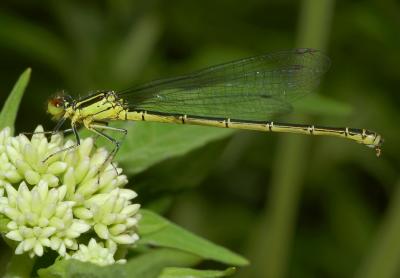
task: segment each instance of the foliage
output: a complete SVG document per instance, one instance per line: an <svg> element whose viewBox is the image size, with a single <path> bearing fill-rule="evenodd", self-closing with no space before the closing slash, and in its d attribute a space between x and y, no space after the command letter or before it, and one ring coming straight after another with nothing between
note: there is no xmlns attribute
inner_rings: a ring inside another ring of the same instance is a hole
<svg viewBox="0 0 400 278"><path fill-rule="evenodd" d="M22 96L29 81L31 70L27 69L20 77L13 88L11 92L10 96L5 103L0 115L0 130L8 126L13 128L16 119L17 113Z"/></svg>
<svg viewBox="0 0 400 278"><path fill-rule="evenodd" d="M141 239L138 243L139 246L155 246L160 247L159 260L155 259L155 254L151 254L151 259L143 260L141 262L140 268L132 268L131 265L138 259L133 258L127 264L120 266L101 267L89 263L75 262L72 260L60 260L46 269L38 269L39 277L68 277L76 275L89 275L99 277L113 277L119 272L118 276L125 277L169 277L182 277L182 275L194 275L206 277L210 277L210 275L217 275L221 277L233 274L231 269L224 271L206 271L184 268L169 268L172 266L176 266L179 260L179 255L185 258L185 251L188 258L197 256L196 261L207 260L212 260L231 265L243 266L248 264L247 260L240 256L224 248L218 246L206 240L200 238L149 211L142 210L139 228L139 234ZM9 126L13 127L13 122L17 116L18 106L28 82L30 71L28 68L21 76L14 87L0 114L0 125ZM203 137L203 142L213 139L213 136L207 136L207 131L197 134L196 139ZM148 151L155 148L148 139L149 144L139 148L144 152ZM1 221L0 230L4 231L8 221L0 214ZM154 158L149 162L142 158L143 166L138 171L145 169L146 164L154 163ZM167 146L172 144L168 144L164 147L164 151L159 151L158 160L163 158L162 153L168 152ZM172 137L167 132L161 132L160 136L165 138ZM174 155L179 155L182 151L176 146ZM171 250L179 250L184 251L175 256L174 251L167 253ZM183 149L196 148L198 143ZM16 273L6 271L7 275L11 276ZM171 262L171 257L177 257L174 259ZM216 134L211 129L211 134ZM162 265L157 268L160 263Z"/></svg>
<svg viewBox="0 0 400 278"><path fill-rule="evenodd" d="M131 185L139 194L140 201L146 208L166 215L173 222L249 258L252 264L238 271L234 277L267 277L272 268L278 269L274 277L397 277L399 272L398 207L392 204L397 203L400 157L398 120L399 116L398 86L400 57L399 22L399 6L390 0L376 1L317 1L327 9L321 12L315 1L185 1L181 0L161 1L46 1L40 6L29 2L5 0L0 13L0 64L1 104L5 100L16 76L29 65L35 74L22 101L16 123L16 132L29 131L39 123L46 123L48 131L54 127L45 113L42 105L48 96L63 88L76 97L98 89L120 89L153 79L185 73L206 66L246 56L300 46L324 48L332 63L330 71L325 75L316 98L305 99L297 105L293 117L274 120L372 129L382 133L385 139L382 157L377 159L370 149L339 139L238 132L143 123L129 125L129 134L117 158L130 174ZM136 260L133 269L142 266L142 262L154 260L157 267L148 267L152 271L166 275L182 271L164 267L215 269L215 262L202 262L198 256L169 248L151 249L137 256L129 251ZM4 246L1 261L6 266L8 249ZM38 262L36 267L47 267L46 262ZM307 9L308 3L315 3L311 9ZM218 264L218 270L227 268Z"/></svg>

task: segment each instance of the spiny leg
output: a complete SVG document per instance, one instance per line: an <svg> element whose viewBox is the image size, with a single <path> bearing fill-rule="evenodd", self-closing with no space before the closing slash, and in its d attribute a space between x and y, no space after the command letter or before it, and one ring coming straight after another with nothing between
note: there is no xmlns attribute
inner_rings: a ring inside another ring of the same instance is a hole
<svg viewBox="0 0 400 278"><path fill-rule="evenodd" d="M64 117L60 119L57 123L53 130L53 134L57 133L66 120L68 118ZM72 127L71 129L73 129Z"/></svg>
<svg viewBox="0 0 400 278"><path fill-rule="evenodd" d="M118 145L118 150L119 148L121 143L124 139L127 134L127 130L126 129L113 127L108 126L108 122L97 121L91 124L90 125L89 127L90 131L92 127L94 129L97 131L92 130L92 131L96 133L96 138L100 136L106 139L111 142L116 146ZM116 131L122 133L123 135L122 139L118 141L101 131L103 131L104 130ZM118 152L114 148L111 153L115 152L114 155Z"/></svg>
<svg viewBox="0 0 400 278"><path fill-rule="evenodd" d="M28 135L44 134L47 135L47 134L54 135L58 133L59 132L60 132L64 134L71 132L73 132L73 129L71 128L69 129L67 129L55 132L56 131L47 131L31 132L21 132L21 134Z"/></svg>
<svg viewBox="0 0 400 278"><path fill-rule="evenodd" d="M43 134L47 135L48 134L54 135L61 131L60 130L61 126L65 123L66 119L67 118L61 118L57 123L53 130L54 131L50 131L32 132L22 132L22 134L27 135ZM73 129L71 128L69 129L61 130L62 133L65 134L69 132L73 132Z"/></svg>
<svg viewBox="0 0 400 278"><path fill-rule="evenodd" d="M74 134L76 139L76 143L73 145L63 149L57 151L51 154L45 158L42 162L44 163L50 159L52 157L60 153L67 151L72 150L80 146L80 138L75 124L72 124L71 127L71 129L73 133Z"/></svg>
<svg viewBox="0 0 400 278"><path fill-rule="evenodd" d="M99 128L97 128L102 130L104 126L108 126L108 122L104 121L94 121L91 125L91 126L95 125L99 125L103 127ZM94 138L94 144L96 147L97 148L96 142L99 137L104 137L102 136L97 133L95 133Z"/></svg>
<svg viewBox="0 0 400 278"><path fill-rule="evenodd" d="M109 154L103 164L101 168L100 166L99 173L103 167L105 167L106 164L111 161L111 164L115 171L118 176L118 172L115 166L113 165L112 160L115 156L120 148L121 142L113 138L105 133L101 130L99 129L104 129L118 132L123 133L123 137L125 137L127 133L127 130L125 129L113 127L109 127L108 125L96 124L92 124L87 128L90 130L114 144L114 148ZM99 178L100 180L100 176L99 174Z"/></svg>

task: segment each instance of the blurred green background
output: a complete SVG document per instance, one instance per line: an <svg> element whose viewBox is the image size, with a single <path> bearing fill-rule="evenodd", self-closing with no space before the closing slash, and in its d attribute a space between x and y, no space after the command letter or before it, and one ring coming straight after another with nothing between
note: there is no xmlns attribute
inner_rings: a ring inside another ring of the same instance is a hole
<svg viewBox="0 0 400 278"><path fill-rule="evenodd" d="M326 100L313 106L313 100L307 100L298 108L300 112L282 120L300 123L366 128L381 132L385 139L382 158L376 159L374 151L348 141L334 138L268 134L253 132L235 132L232 136L212 142L185 155L164 161L130 178L130 185L137 191L144 206L165 214L173 221L202 236L246 256L253 264L240 270L235 277L400 277L400 157L399 139L400 100L398 89L400 78L400 2L393 0L341 1L325 0L220 1L150 0L79 1L55 0L38 1L2 0L0 4L0 105L2 105L19 74L29 66L33 71L31 81L23 100L16 127L18 131L32 131L37 124L44 124L49 131L53 126L45 112L45 100L61 88L76 96L101 89L121 89L150 80L185 73L207 66L247 56L297 47L312 47L321 49L331 57L332 65L317 93Z"/></svg>

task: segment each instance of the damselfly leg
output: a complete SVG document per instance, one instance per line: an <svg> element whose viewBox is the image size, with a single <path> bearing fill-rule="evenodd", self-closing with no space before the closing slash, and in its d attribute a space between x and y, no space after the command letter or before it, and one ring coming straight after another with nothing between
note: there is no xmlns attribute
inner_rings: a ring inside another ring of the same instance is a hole
<svg viewBox="0 0 400 278"><path fill-rule="evenodd" d="M76 125L72 124L71 125L71 129L70 129L73 133L75 137L75 141L76 140L74 145L64 148L53 153L46 157L42 162L45 163L52 157L53 157L58 154L72 150L73 150L80 146L80 137L78 133Z"/></svg>
<svg viewBox="0 0 400 278"><path fill-rule="evenodd" d="M118 176L118 171L114 164L112 162L113 159L119 150L121 145L127 134L127 130L122 128L112 127L108 126L107 123L103 123L97 122L99 123L93 123L87 127L89 128L88 129L93 132L97 135L105 139L113 144L114 146L113 150L110 152L100 168L99 167L99 172L104 169L108 163L112 163L111 164ZM123 137L119 140L117 140L104 132L104 130L107 130L121 133Z"/></svg>

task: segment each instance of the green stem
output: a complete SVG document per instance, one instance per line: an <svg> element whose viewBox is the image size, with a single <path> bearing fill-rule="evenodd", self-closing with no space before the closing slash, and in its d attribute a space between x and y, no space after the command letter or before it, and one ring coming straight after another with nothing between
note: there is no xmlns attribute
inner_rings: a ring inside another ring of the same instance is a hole
<svg viewBox="0 0 400 278"><path fill-rule="evenodd" d="M252 263L251 272L253 272L245 277L253 276L270 278L280 278L286 276L290 253L291 245L293 240L298 206L304 178L304 174L307 169L308 150L310 139L300 136L280 135L277 154L278 158L274 166L271 184L271 190L268 195L267 200L268 205L260 221L260 225L253 235L249 256ZM334 0L304 0L301 7L297 45L299 47L312 47L318 49L323 49L327 43L333 9ZM306 117L296 117L295 121L304 122L308 122L310 119Z"/></svg>
<svg viewBox="0 0 400 278"><path fill-rule="evenodd" d="M35 260L30 258L28 254L24 254L22 255L13 255L7 267L7 269L3 277L6 278L27 278L31 277L32 268L34 264Z"/></svg>
<svg viewBox="0 0 400 278"><path fill-rule="evenodd" d="M373 242L372 246L361 265L357 273L356 277L368 278L372 277L389 278L399 277L400 249L400 216L400 179L395 186L396 190L393 196L390 204L376 237L375 242Z"/></svg>

